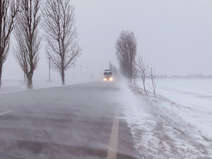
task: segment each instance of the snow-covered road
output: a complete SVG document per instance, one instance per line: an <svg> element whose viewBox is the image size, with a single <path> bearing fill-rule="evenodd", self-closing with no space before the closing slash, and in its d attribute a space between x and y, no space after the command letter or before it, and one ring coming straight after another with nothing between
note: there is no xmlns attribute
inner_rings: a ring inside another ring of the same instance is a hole
<svg viewBox="0 0 212 159"><path fill-rule="evenodd" d="M0 95L0 158L5 159L104 159L135 159L139 158L144 159L197 159L201 158L206 159L211 158L212 141L210 136L206 136L191 122L184 117L192 107L187 107L183 105L178 105L170 100L161 98L156 99L154 98L142 96L132 91L123 83L114 83L92 82L94 83L81 84L64 87L59 87L44 89L3 94Z"/></svg>
<svg viewBox="0 0 212 159"><path fill-rule="evenodd" d="M0 158L5 159L100 159L104 158L115 159L124 159L137 158L134 148L130 130L127 125L121 114L122 106L119 101L120 89L116 84L99 82L100 83L92 83L76 85L65 87L52 88L4 94L0 95ZM110 158L109 153L113 152L113 158ZM114 138L118 138L115 143ZM113 123L118 120L115 125Z"/></svg>

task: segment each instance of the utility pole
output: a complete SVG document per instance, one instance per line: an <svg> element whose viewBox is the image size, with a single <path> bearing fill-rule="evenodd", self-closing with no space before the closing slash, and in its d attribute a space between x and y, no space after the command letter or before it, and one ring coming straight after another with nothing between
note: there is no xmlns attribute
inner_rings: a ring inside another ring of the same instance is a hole
<svg viewBox="0 0 212 159"><path fill-rule="evenodd" d="M49 63L49 83L51 80L51 60L50 56L48 57Z"/></svg>

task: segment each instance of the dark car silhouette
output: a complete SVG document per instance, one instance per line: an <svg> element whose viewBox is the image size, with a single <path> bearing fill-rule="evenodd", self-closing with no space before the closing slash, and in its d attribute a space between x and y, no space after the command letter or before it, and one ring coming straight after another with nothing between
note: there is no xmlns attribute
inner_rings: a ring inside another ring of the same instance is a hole
<svg viewBox="0 0 212 159"><path fill-rule="evenodd" d="M104 71L104 81L110 81L110 82L114 81L113 75L111 70L107 69L105 70Z"/></svg>

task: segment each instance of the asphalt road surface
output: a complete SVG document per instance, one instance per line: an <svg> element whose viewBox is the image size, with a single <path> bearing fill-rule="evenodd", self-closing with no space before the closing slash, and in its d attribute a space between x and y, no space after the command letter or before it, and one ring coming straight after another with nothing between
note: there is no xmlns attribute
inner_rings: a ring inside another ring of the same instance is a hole
<svg viewBox="0 0 212 159"><path fill-rule="evenodd" d="M120 88L114 83L106 83L100 82L98 83L92 83L76 85L66 87L45 89L21 92L2 95L0 97L0 158L3 159L137 159L137 154L134 149L132 138L128 127L124 119L122 119L122 107L118 99Z"/></svg>

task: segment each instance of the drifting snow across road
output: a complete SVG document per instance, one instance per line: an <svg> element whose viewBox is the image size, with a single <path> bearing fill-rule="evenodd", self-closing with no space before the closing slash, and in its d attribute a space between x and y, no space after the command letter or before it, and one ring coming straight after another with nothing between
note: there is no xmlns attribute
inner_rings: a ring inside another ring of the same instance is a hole
<svg viewBox="0 0 212 159"><path fill-rule="evenodd" d="M15 93L25 91L27 90L25 82L21 80L4 80L3 83L2 87L0 89L0 95L3 94ZM34 81L34 88L32 89L38 89L47 88L56 87L60 86L60 83L59 82L51 81L52 82L48 81Z"/></svg>
<svg viewBox="0 0 212 159"><path fill-rule="evenodd" d="M120 99L123 103L123 112L126 118L129 127L130 127L132 135L134 139L135 147L139 153L141 158L156 159L173 158L178 159L190 158L188 159L205 158L211 158L209 152L209 144L201 135L195 128L183 121L171 108L171 107L175 107L166 101L149 97L145 97L138 94L133 93L127 86L122 85L122 94ZM170 108L164 107L164 104L170 104Z"/></svg>

